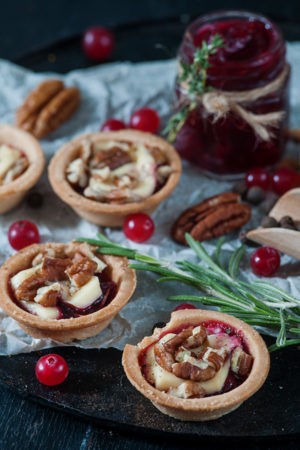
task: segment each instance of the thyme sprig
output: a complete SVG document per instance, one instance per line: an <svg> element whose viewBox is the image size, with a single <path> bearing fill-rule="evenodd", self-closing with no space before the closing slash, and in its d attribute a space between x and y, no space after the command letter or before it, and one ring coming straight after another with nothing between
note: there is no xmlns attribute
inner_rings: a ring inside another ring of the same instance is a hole
<svg viewBox="0 0 300 450"><path fill-rule="evenodd" d="M216 33L211 39L210 42L203 41L201 48L197 48L194 53L193 60L191 64L180 62L181 70L179 77L179 81L185 83L187 87L187 93L190 100L188 104L181 105L178 112L171 117L163 133L167 135L167 139L171 142L175 140L178 133L182 127L190 112L195 109L197 102L195 101L197 96L201 95L211 89L207 84L207 72L210 65L210 57L218 51L224 44L222 37Z"/></svg>
<svg viewBox="0 0 300 450"><path fill-rule="evenodd" d="M174 281L189 285L203 292L206 295L178 295L169 297L168 300L175 301L191 301L210 306L216 307L222 312L231 314L254 326L263 327L262 333L269 334L277 334L276 342L268 349L272 351L292 345L300 345L300 299L294 297L272 284L262 281L243 281L239 276L239 264L245 252L245 248L241 246L231 254L226 268L221 264L222 248L225 241L221 238L218 242L214 256L210 256L202 244L194 240L188 233L185 237L188 244L198 258L198 262L185 261L177 261L173 264L166 260L161 261L155 258L112 242L103 233L97 233L97 239L80 238L76 241L89 243L98 247L97 251L102 254L124 256L134 261L130 266L137 270L142 270L159 274L158 282Z"/></svg>

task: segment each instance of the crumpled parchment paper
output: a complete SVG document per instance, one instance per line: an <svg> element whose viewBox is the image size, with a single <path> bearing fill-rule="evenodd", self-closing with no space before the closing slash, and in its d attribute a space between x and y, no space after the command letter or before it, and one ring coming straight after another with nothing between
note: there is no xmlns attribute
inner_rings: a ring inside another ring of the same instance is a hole
<svg viewBox="0 0 300 450"><path fill-rule="evenodd" d="M173 87L176 70L175 60L133 64L129 63L118 63L73 71L64 76L51 73L37 74L0 59L0 122L13 124L16 109L31 90L44 79L50 76L60 78L69 86L76 86L81 90L82 102L77 114L41 143L48 160L64 143L80 134L97 131L100 125L109 117L116 117L127 122L132 112L137 108L147 105L158 110L164 122L169 116L173 99ZM138 282L136 291L132 299L112 322L108 328L95 337L71 343L84 348L104 348L112 346L122 350L126 342L137 343L143 336L151 334L152 325L159 321L167 321L175 303L165 300L170 295L196 292L190 288L173 283L155 284L155 274L138 273ZM160 206L153 216L156 224L156 231L153 237L144 245L133 244L126 240L121 231L105 230L111 239L159 258L166 258L170 261L177 259L193 258L193 254L190 250L177 245L169 237L170 226L183 208L193 204L206 197L228 189L231 183L208 179L200 174L197 169L184 162L184 171L179 185L173 195ZM67 242L79 236L94 237L99 228L80 219L70 208L58 199L52 191L45 174L35 188L44 196L44 206L37 210L29 208L25 201L12 211L0 217L0 264L14 252L7 241L7 232L10 224L16 220L27 219L34 221L38 225L43 242L50 241ZM0 354L14 354L36 350L53 346L58 344L48 339L35 339L25 334L13 320L0 310ZM291 93L291 126L300 128L300 43L289 43L288 48L288 60L292 66ZM272 279L283 288L298 296L300 295L300 277L294 276ZM232 239L224 247L229 250L237 247L240 242L236 239ZM209 252L213 250L213 242L206 245ZM291 144L288 151L297 151L296 146ZM249 278L254 276L245 269L245 275ZM283 256L283 263L289 262L290 258ZM253 224L257 223L257 214L254 214Z"/></svg>

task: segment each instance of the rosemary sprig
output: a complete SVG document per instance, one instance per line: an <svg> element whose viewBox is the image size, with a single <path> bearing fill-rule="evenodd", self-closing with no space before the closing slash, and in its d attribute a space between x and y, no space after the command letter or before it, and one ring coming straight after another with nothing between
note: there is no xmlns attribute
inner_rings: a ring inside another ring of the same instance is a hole
<svg viewBox="0 0 300 450"><path fill-rule="evenodd" d="M221 263L223 239L219 240L213 257L208 254L203 245L193 239L188 233L185 237L188 244L198 258L199 262L179 261L172 263L166 260L160 261L153 257L142 254L133 249L128 248L112 242L105 235L98 233L96 239L78 238L77 241L89 243L98 247L98 253L124 256L133 261L131 267L137 270L143 270L161 275L157 282L174 281L189 285L203 292L206 295L180 295L172 296L167 300L176 301L191 301L218 308L222 312L231 314L254 326L263 327L262 333L269 334L277 334L276 342L268 349L272 351L292 345L300 345L300 299L296 298L270 283L263 281L250 282L241 280L238 276L239 270L239 264L244 254L245 248L241 247L234 251L230 257L227 269Z"/></svg>
<svg viewBox="0 0 300 450"><path fill-rule="evenodd" d="M178 112L171 117L163 133L167 135L167 139L172 143L176 138L177 134L182 127L190 112L195 109L197 102L195 101L197 96L201 95L211 89L211 88L207 86L207 72L210 65L210 57L218 51L223 45L223 40L220 35L215 34L209 42L203 41L201 48L196 48L193 58L193 62L190 64L180 62L181 69L181 73L179 76L179 81L186 83L188 96L190 100L188 104L182 105Z"/></svg>

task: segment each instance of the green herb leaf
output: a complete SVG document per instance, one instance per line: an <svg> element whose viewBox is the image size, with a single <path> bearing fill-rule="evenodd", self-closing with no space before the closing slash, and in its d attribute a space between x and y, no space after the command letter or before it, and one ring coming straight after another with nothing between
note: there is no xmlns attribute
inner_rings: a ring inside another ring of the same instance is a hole
<svg viewBox="0 0 300 450"><path fill-rule="evenodd" d="M215 54L224 44L222 37L216 33L211 39L210 42L203 41L201 48L196 49L193 57L193 61L190 65L183 62L180 63L181 73L178 80L187 84L187 92L190 98L188 104L182 105L179 111L172 116L163 132L167 137L170 142L174 142L178 133L182 127L191 111L197 106L196 97L203 94L211 88L207 84L207 71L210 65L209 59L211 55Z"/></svg>
<svg viewBox="0 0 300 450"><path fill-rule="evenodd" d="M272 284L262 281L247 282L238 279L238 267L244 252L244 247L239 248L231 255L227 271L220 266L221 250L224 240L219 240L214 257L210 256L203 245L193 239L190 235L186 233L186 240L190 247L198 258L199 262L183 261L176 261L172 264L168 261L160 261L153 257L142 254L133 249L128 248L112 242L104 234L97 234L98 239L78 238L79 242L86 242L96 246L98 253L124 256L134 261L130 266L136 269L155 273L160 275L158 282L175 282L192 286L205 295L179 295L170 297L169 300L176 301L184 301L188 300L215 307L221 311L235 316L254 326L261 327L270 334L277 332L276 343L268 349L272 351L292 345L300 345L300 300Z"/></svg>

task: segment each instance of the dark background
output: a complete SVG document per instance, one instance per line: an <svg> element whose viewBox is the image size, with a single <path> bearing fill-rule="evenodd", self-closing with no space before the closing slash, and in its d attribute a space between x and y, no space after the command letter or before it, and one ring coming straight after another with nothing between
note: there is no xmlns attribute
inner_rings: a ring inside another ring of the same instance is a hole
<svg viewBox="0 0 300 450"><path fill-rule="evenodd" d="M80 51L80 36L87 26L98 24L111 27L116 32L117 46L113 59L134 61L162 59L174 56L183 31L188 22L199 15L217 9L248 9L268 15L281 26L286 40L300 40L300 1L250 0L246 1L198 0L127 0L83 1L51 0L47 1L31 0L2 0L0 12L0 58L5 58L35 70L54 70L62 72L90 65ZM129 449L154 450L171 448L175 450L188 447L185 443L146 439L141 436L131 436L95 426L20 398L12 392L0 387L0 449L80 449ZM298 448L296 441L272 442L240 443L230 442L230 449L282 449L289 450ZM200 447L209 450L226 445L202 442L188 445L190 449Z"/></svg>

